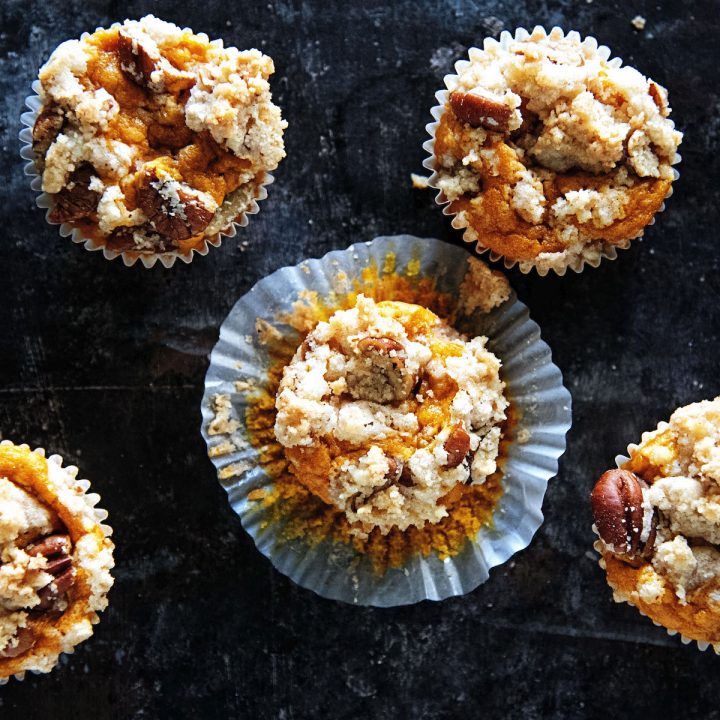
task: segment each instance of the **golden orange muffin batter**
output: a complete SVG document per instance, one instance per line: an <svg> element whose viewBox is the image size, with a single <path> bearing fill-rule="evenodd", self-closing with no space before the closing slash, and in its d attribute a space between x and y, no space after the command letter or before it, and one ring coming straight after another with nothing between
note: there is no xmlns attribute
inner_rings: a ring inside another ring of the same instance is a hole
<svg viewBox="0 0 720 720"><path fill-rule="evenodd" d="M595 524L601 539L596 543L616 600L630 603L656 622L691 639L712 644L720 651L720 402L720 398L679 408L667 423L661 423L656 431L643 435L641 444L630 448L631 458L619 470L609 471L600 478L592 494Z"/></svg>
<svg viewBox="0 0 720 720"><path fill-rule="evenodd" d="M33 144L42 174L43 190L54 197L49 219L55 222L66 222L112 250L151 253L170 251L185 253L200 246L205 238L223 230L251 204L269 173L284 156L280 110L272 103L267 79L274 70L272 60L255 50L241 52L150 16L61 44L40 72L42 106L33 131Z"/></svg>
<svg viewBox="0 0 720 720"><path fill-rule="evenodd" d="M97 612L107 607L106 595L112 584L113 546L99 522L92 497L85 494L86 486L74 479L75 470L62 468L57 457L46 458L37 452L5 442L0 445L0 679L27 671L50 672L62 652L70 652L75 645L92 635L92 624L98 622Z"/></svg>
<svg viewBox="0 0 720 720"><path fill-rule="evenodd" d="M547 36L537 28L528 39L511 41L507 49L489 41L482 51L472 49L469 62L462 63L458 76L450 78L448 98L434 133L434 174L430 181L449 205L454 227L465 228L464 239L521 264L521 269L579 269L585 261L597 262L608 245L625 245L643 232L669 193L674 174L671 168L681 137L669 119L666 91L633 69L607 62L591 42L581 42L575 33L564 37L557 29Z"/></svg>

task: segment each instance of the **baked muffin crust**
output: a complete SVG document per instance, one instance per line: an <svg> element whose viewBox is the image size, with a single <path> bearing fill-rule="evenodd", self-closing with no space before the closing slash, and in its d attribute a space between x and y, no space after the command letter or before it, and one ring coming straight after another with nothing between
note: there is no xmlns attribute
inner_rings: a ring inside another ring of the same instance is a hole
<svg viewBox="0 0 720 720"><path fill-rule="evenodd" d="M605 564L608 581L614 591L615 600L631 603L654 621L689 638L710 643L720 649L720 397L712 401L699 402L676 410L668 423L661 423L655 431L644 434L640 446L630 446L630 459L622 468L642 482L642 507L636 523L628 521L624 532L638 534L646 547L639 552L630 552L629 545L611 541L594 497L595 518L602 539L597 544Z"/></svg>
<svg viewBox="0 0 720 720"><path fill-rule="evenodd" d="M327 503L342 509L351 525L351 533L364 538L376 527L385 535L393 528L423 527L426 522L435 523L448 514L447 508L465 483L482 483L494 472L507 402L499 375L500 361L485 348L486 338L466 339L432 312L417 305L393 301L376 302L360 294L355 307L338 312L316 326L285 369L276 400L275 433L298 480Z"/></svg>
<svg viewBox="0 0 720 720"><path fill-rule="evenodd" d="M33 130L33 145L42 175L42 189L54 198L49 218L54 222L66 222L112 250L151 253L170 251L186 252L230 225L233 219L250 206L267 176L285 155L282 136L286 124L271 99L268 78L274 71L273 60L256 50L241 51L149 16L62 43L39 72L41 109Z"/></svg>
<svg viewBox="0 0 720 720"><path fill-rule="evenodd" d="M61 653L72 651L73 647L92 635L92 624L98 622L97 613L107 606L107 593L113 582L110 571L113 566L113 545L100 523L94 505L98 496L86 495L83 482L74 480L76 468L62 468L56 455L48 459L24 446L3 442L0 446L0 680L27 671L48 672L55 666Z"/></svg>
<svg viewBox="0 0 720 720"><path fill-rule="evenodd" d="M449 89L448 99L435 132L433 184L449 202L455 226L465 228L465 239L520 263L522 268L557 269L598 261L605 245L621 245L641 234L668 195L674 175L672 167L682 136L670 121L666 90L630 67L620 67L619 61L608 61L593 43L555 29L548 36L538 27L527 39L511 41L507 50L497 43L487 43L483 51L474 50Z"/></svg>

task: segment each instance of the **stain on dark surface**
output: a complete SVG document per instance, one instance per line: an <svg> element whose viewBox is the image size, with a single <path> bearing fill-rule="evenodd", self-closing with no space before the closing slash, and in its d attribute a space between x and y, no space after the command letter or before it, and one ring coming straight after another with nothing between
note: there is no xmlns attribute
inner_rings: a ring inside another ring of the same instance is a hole
<svg viewBox="0 0 720 720"><path fill-rule="evenodd" d="M720 136L717 3L459 0L228 3L118 2L95 0L33 3L5 0L0 5L0 111L3 279L0 283L0 428L2 436L60 453L94 483L115 530L117 569L109 607L93 636L49 676L33 676L0 689L0 718L334 718L497 718L720 717L716 693L719 658L678 642L627 606L615 605L593 555L589 493L596 478L626 446L681 405L720 394L720 254ZM574 423L559 475L548 487L544 524L528 549L492 572L489 582L463 598L388 610L354 608L322 599L280 576L255 549L217 482L199 433L202 382L218 326L238 297L274 269L376 236L404 232L462 243L427 191L412 190L409 174L422 171L424 127L443 77L468 48L497 31L539 23L591 34L669 89L675 122L685 133L676 192L644 240L598 268L562 278L509 273L513 285L538 322L574 397ZM19 154L19 116L37 70L57 44L94 28L149 12L242 47L258 47L275 58L274 95L288 121L287 152L260 212L239 235L248 249L233 241L171 271L124 267L62 239L35 205ZM642 32L629 22L638 14L648 19Z"/></svg>

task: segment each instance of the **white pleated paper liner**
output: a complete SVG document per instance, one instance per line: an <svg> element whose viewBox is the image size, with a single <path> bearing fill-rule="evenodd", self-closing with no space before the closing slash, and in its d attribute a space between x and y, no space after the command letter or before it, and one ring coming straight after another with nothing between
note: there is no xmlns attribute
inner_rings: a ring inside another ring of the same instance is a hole
<svg viewBox="0 0 720 720"><path fill-rule="evenodd" d="M112 260L121 257L125 266L133 266L139 260L145 268L152 268L158 263L166 268L172 267L178 260L188 264L193 260L195 254L203 256L208 254L210 247L220 247L223 237L232 238L236 237L238 227L248 226L249 216L259 213L259 202L267 198L267 187L274 182L274 177L269 173L265 173L263 180L253 191L253 196L244 210L223 231L205 237L200 245L186 252L174 251L159 253L144 253L129 250L120 252L110 249L100 242L84 236L81 230L68 223L58 224L61 237L70 237L73 243L80 244L88 251L101 251L105 259ZM46 221L51 225L58 225L49 219L49 212L53 205L52 195L42 192L42 180L35 162L36 157L32 147L32 130L40 110L41 102L39 96L40 84L37 79L32 85L34 94L26 97L25 104L30 110L21 114L21 121L24 126L19 135L21 142L21 157L28 162L24 167L24 174L31 178L31 188L39 194L36 200L37 206L46 210ZM120 25L116 22L112 27ZM89 35L85 32L82 37Z"/></svg>
<svg viewBox="0 0 720 720"><path fill-rule="evenodd" d="M257 450L248 445L244 425L246 394L235 389L237 380L264 385L269 364L268 354L254 343L256 317L277 325L277 313L287 312L303 290L316 291L321 298L329 298L341 273L353 280L368 266L383 268L388 253L395 253L398 275L412 261L420 265L418 277L436 277L438 291L456 296L468 266L469 252L436 240L402 236L377 238L293 267L285 267L258 282L248 293L239 299L221 326L219 340L211 354L202 403L202 433L210 450L229 438L208 435L208 427L215 414L211 405L216 394L228 395L232 402L231 418L240 427L231 437L238 450L223 456L211 456L232 506L259 549L277 569L297 583L325 597L360 605L393 606L466 594L488 578L490 569L528 545L543 519L541 507L548 480L556 474L571 423L571 399L558 368L552 363L550 349L540 338L540 330L515 295L488 315L475 314L457 326L471 335L488 335L488 348L502 360L506 392L520 419L510 436L530 438L524 444L511 440L504 466L503 492L494 511L494 528L484 527L462 553L443 561L433 554L426 558L414 556L401 569L388 569L382 576L373 571L369 558L347 545L328 541L311 545L304 540L288 541L279 522L271 522L268 508L247 498L252 490L272 491L272 481L259 466ZM297 337L291 329L277 326L291 338Z"/></svg>
<svg viewBox="0 0 720 720"><path fill-rule="evenodd" d="M62 456L54 454L47 457L47 462L51 463L59 468L67 475L69 480L75 484L78 494L81 495L92 512L101 530L106 538L110 538L113 532L112 528L104 522L108 517L108 512L97 506L101 499L98 493L89 492L91 485L89 481L85 479L77 480L78 468L72 465L64 466ZM28 672L38 675L45 674L41 671L31 669L6 677L0 677L0 686L7 684L11 677L21 681L25 679ZM0 445L12 445L24 449L30 449L26 443L18 445L8 440L1 440ZM37 448L32 451L42 457L46 457L46 452L44 448ZM94 624L99 623L99 618L96 613L88 619ZM60 653L60 657L74 653L75 647ZM57 661L53 668L57 666Z"/></svg>
<svg viewBox="0 0 720 720"><path fill-rule="evenodd" d="M497 253L482 245L482 239L473 237L473 231L462 217L450 209L450 202L439 188L434 148L436 131L447 104L449 93L457 86L459 74L471 64L471 60L460 60L454 65L456 73L446 75L443 79L446 88L437 92L435 96L438 104L430 110L434 121L425 126L431 138L423 143L423 148L430 156L423 161L423 166L432 172L427 184L438 191L435 199L445 215L451 216L451 223L454 228L463 231L463 238L466 242L475 244L476 252L481 255L487 252L492 261L502 260L506 268L510 269L516 266L524 275L536 270L543 277L552 269L558 275L563 276L568 268L577 273L581 272L586 265L597 267L603 259L617 260L618 250L628 249L633 241L644 235L644 229L636 237L617 243L602 242L599 256L591 258L575 257L565 266L561 267L536 266L533 260L513 260ZM526 39L530 34L525 28L518 28L513 35L507 31L502 32L499 39L487 38L482 42L485 49L498 44L506 50L511 42ZM610 59L611 51L608 47L599 44L593 36L588 36L581 42L595 50L614 67L620 67L624 61L617 57ZM481 48L473 47L468 50L468 57L484 52ZM580 34L575 31L567 32L568 37L581 40ZM681 156L676 154L672 164L676 166L681 160ZM673 168L674 182L680 177L678 171ZM533 29L547 35L543 27L537 26ZM673 189L672 184L665 199L672 195ZM664 202L657 212L665 211ZM656 215L645 228L654 224ZM558 30L564 33L561 28L553 27L553 31Z"/></svg>
<svg viewBox="0 0 720 720"><path fill-rule="evenodd" d="M706 641L696 640L689 638L675 630L669 629L652 619L653 618L649 618L655 626L663 628L669 636L673 637L679 635L681 641L684 645L695 644L700 651L704 651L711 647L717 655L720 655L720 643L711 643ZM593 543L593 547L599 555L598 564L601 569L606 572L606 564L602 552L602 547L599 534L594 523L591 528L595 534L599 539ZM618 454L615 458L616 467L620 468L630 460L630 456L639 446L635 444L630 444L627 451L627 455ZM648 617L642 610L628 602L617 597L615 592L613 592L613 600L619 604L630 604L642 617ZM658 424L657 430L663 430L669 425L665 421ZM610 584L611 589L615 590Z"/></svg>

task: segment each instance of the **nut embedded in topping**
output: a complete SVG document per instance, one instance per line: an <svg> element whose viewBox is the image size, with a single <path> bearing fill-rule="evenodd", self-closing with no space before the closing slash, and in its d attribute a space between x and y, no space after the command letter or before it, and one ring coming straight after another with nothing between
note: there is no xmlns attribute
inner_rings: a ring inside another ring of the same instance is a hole
<svg viewBox="0 0 720 720"><path fill-rule="evenodd" d="M40 160L44 163L44 157L48 150L59 134L64 124L65 119L59 110L50 108L42 111L38 116L32 130L32 148Z"/></svg>
<svg viewBox="0 0 720 720"><path fill-rule="evenodd" d="M42 555L46 558L46 565L43 571L54 576L53 581L38 591L41 603L36 608L42 610L49 609L57 599L67 593L74 584L76 574L70 554L73 545L68 535L56 534L47 537L26 549L27 554L34 557Z"/></svg>
<svg viewBox="0 0 720 720"><path fill-rule="evenodd" d="M613 469L606 472L599 478L591 494L592 508L596 527L602 539L616 555L629 560L636 560L651 551L654 543L657 520L654 514L648 538L642 541L644 515L643 498L643 489L648 486L643 480L629 470Z"/></svg>
<svg viewBox="0 0 720 720"><path fill-rule="evenodd" d="M479 90L474 90L470 93L456 90L450 94L450 105L454 113L459 120L474 127L482 127L490 131L504 133L508 131L510 118L512 114L512 109L492 96Z"/></svg>
<svg viewBox="0 0 720 720"><path fill-rule="evenodd" d="M118 33L118 54L121 68L134 82L155 92L162 92L167 89L175 92L192 87L195 81L194 76L190 73L178 70L165 58L161 54L156 45L152 45L122 28Z"/></svg>
<svg viewBox="0 0 720 720"><path fill-rule="evenodd" d="M10 644L0 651L0 658L14 658L19 656L34 646L35 642L35 636L31 629L26 627L23 627L18 629L15 636L17 639L17 644L11 647Z"/></svg>
<svg viewBox="0 0 720 720"><path fill-rule="evenodd" d="M158 234L162 237L174 242L185 240L204 231L212 220L216 207L210 208L207 203L213 202L211 197L201 193L184 184L171 179L160 179L154 174L147 174L146 183L137 192L138 207L143 211Z"/></svg>
<svg viewBox="0 0 720 720"><path fill-rule="evenodd" d="M470 449L470 437L462 425L459 424L453 427L443 445L443 449L447 452L448 458L444 466L445 469L451 469L459 466L465 459Z"/></svg>
<svg viewBox="0 0 720 720"><path fill-rule="evenodd" d="M68 186L53 196L53 206L50 211L48 217L51 222L56 223L75 222L91 215L95 212L100 198L100 194L89 188L90 182L95 172L93 167L88 164L84 164L70 175Z"/></svg>

